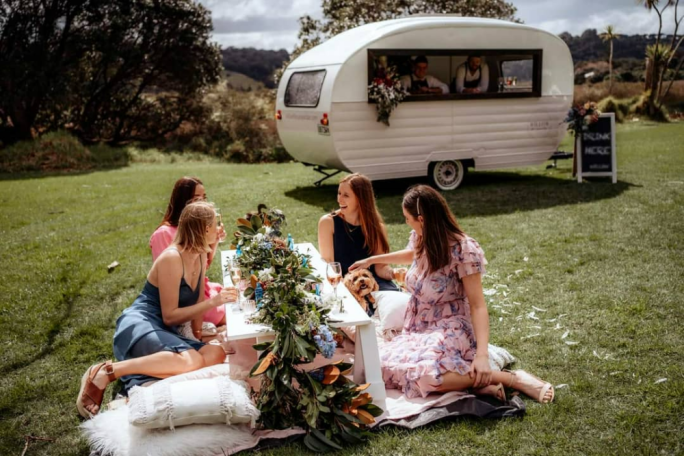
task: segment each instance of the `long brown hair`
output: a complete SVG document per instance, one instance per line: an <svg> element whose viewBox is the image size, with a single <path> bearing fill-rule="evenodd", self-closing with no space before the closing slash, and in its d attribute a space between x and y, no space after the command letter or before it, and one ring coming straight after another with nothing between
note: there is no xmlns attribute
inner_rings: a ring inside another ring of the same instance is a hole
<svg viewBox="0 0 684 456"><path fill-rule="evenodd" d="M418 256L426 254L430 273L438 270L450 263L450 242L462 240L465 235L448 206L446 201L440 193L427 185L417 185L409 188L404 195L402 206L414 218L423 217L423 231L422 238L417 247Z"/></svg>
<svg viewBox="0 0 684 456"><path fill-rule="evenodd" d="M207 238L206 230L216 222L216 212L213 204L206 202L200 201L187 204L181 213L177 231L173 243L182 249L194 253L207 253L211 251Z"/></svg>
<svg viewBox="0 0 684 456"><path fill-rule="evenodd" d="M359 218L361 227L365 240L365 247L369 250L371 255L375 254L379 251L383 253L389 252L389 243L386 234L382 228L384 221L377 208L374 194L371 182L367 177L361 174L355 173L347 176L340 181L340 184L344 183L348 184L357 199L359 207Z"/></svg>
<svg viewBox="0 0 684 456"><path fill-rule="evenodd" d="M185 176L177 180L175 184L164 216L160 226L164 225L168 225L176 227L178 226L181 213L188 203L194 199L194 195L197 185L203 185L202 181L198 178Z"/></svg>

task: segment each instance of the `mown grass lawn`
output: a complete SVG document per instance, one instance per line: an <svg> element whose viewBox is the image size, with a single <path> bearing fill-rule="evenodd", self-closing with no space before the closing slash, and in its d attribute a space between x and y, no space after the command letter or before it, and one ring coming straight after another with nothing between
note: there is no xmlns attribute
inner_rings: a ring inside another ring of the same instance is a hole
<svg viewBox="0 0 684 456"><path fill-rule="evenodd" d="M493 342L509 349L519 360L515 367L528 369L559 386L555 404L543 407L529 400L526 418L495 421L458 419L411 431L386 429L376 434L367 445L347 449L346 454L438 455L445 454L670 454L683 453L684 366L682 316L684 297L684 123L657 125L638 123L618 127L618 185L599 178L579 186L570 177L570 162L561 162L558 169L545 170L543 166L512 171L472 173L463 188L445 195L465 230L482 244L489 262L484 288L498 290L488 298ZM147 240L159 222L174 180L185 173L200 176L228 221L263 202L285 210L294 240L316 242L317 218L335 207L336 181L315 189L313 172L299 164L249 165L182 163L161 165L137 164L121 169L77 175L36 178L6 176L0 183L0 297L0 454L21 454L25 435L53 438L54 442L33 442L27 454L89 454L77 428L80 422L74 406L80 377L90 363L112 357L112 337L116 318L140 291L152 261ZM404 247L409 231L402 218L400 204L402 192L413 180L377 184L378 199L394 249ZM295 444L265 453L283 455L304 453L304 446ZM122 265L108 274L107 265L116 260ZM216 278L219 274L216 264L210 273Z"/></svg>

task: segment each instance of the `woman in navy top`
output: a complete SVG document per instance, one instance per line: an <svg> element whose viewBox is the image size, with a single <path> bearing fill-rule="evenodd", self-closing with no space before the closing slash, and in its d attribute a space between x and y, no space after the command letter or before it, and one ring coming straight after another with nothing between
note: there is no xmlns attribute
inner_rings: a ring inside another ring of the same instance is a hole
<svg viewBox="0 0 684 456"><path fill-rule="evenodd" d="M339 205L339 209L320 218L318 229L318 238L319 250L323 259L327 262L337 262L341 264L343 276L347 274L349 267L356 262L372 256L389 252L389 244L385 227L383 220L377 209L371 182L366 176L356 173L345 177L340 181L337 200ZM370 269L379 286L380 292L396 292L395 298L406 300L406 295L393 283L394 273L391 267L386 265L374 265Z"/></svg>

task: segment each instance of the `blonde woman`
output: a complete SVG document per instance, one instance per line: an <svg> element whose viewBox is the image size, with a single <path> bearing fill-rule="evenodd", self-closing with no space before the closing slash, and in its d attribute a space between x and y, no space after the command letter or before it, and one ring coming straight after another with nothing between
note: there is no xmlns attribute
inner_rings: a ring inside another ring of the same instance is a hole
<svg viewBox="0 0 684 456"><path fill-rule="evenodd" d="M147 276L147 280L141 293L130 307L126 309L117 321L114 339L114 354L118 362L108 361L91 366L83 376L77 403L78 412L85 418L91 417L99 412L106 386L119 377L123 381L126 392L132 387L154 379L165 378L223 362L226 354L220 346L209 345L182 337L175 331L177 326L190 320L197 335L201 333L202 316L208 311L236 299L238 290L231 288L224 289L212 298L200 301L200 297L204 298L204 267L207 263L206 257L217 237L217 226L214 206L205 202L196 202L187 205L182 212L173 242L156 260Z"/></svg>

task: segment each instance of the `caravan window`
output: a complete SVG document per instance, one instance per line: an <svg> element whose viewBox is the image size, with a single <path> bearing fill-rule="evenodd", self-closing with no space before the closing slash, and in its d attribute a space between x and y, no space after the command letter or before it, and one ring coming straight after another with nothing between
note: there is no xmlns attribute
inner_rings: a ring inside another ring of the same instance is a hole
<svg viewBox="0 0 684 456"><path fill-rule="evenodd" d="M538 49L523 50L471 49L445 50L416 49L406 50L389 50L376 49L368 51L368 85L376 78L383 78L389 73L400 79L402 86L411 94L403 101L422 101L460 99L477 99L535 97L541 97L541 86L542 50Z"/></svg>
<svg viewBox="0 0 684 456"><path fill-rule="evenodd" d="M319 101L322 87L326 72L325 70L319 70L315 71L297 72L292 74L288 82L284 98L285 106L290 107L316 107Z"/></svg>

